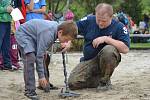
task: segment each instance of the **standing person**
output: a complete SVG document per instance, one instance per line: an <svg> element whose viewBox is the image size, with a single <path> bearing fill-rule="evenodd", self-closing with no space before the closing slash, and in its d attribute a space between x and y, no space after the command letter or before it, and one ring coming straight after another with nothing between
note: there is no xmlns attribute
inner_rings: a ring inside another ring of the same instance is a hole
<svg viewBox="0 0 150 100"><path fill-rule="evenodd" d="M74 13L69 9L68 9L65 14L64 17L65 20L73 20L74 18Z"/></svg>
<svg viewBox="0 0 150 100"><path fill-rule="evenodd" d="M35 83L34 64L35 61L36 63L36 67L38 75L39 81L40 86L41 86L44 88L49 88L49 85L47 81L44 73L45 73L44 69L45 67L44 60L44 56L47 49L52 46L52 45L57 38L58 38L61 43L64 43L68 41L72 40L76 37L77 33L77 28L76 24L71 21L63 22L62 24L58 25L57 22L44 20L37 19L33 19L25 23L20 26L16 33L16 38L21 51L24 65L24 73L25 91L25 96L27 96L29 98L33 99L33 98L37 100L38 99L37 95L35 91L36 90ZM67 45L66 46L63 50L66 50L66 48L70 48Z"/></svg>
<svg viewBox="0 0 150 100"><path fill-rule="evenodd" d="M1 69L12 70L12 67L11 60L9 52L10 48L10 38L11 28L11 24L12 18L10 14L13 9L13 7L11 5L11 0L0 0L0 53L2 54L3 62L3 67L2 65Z"/></svg>
<svg viewBox="0 0 150 100"><path fill-rule="evenodd" d="M13 20L11 23L11 34L10 41L11 43L10 54L12 66L12 68L17 70L21 68L20 64L19 63L19 57L18 56L19 52L17 42L15 37L15 33L17 29L17 24L15 23L19 23L18 28L20 25L19 21L14 22Z"/></svg>
<svg viewBox="0 0 150 100"><path fill-rule="evenodd" d="M46 4L45 0L23 0L25 1L26 9L26 21L28 21L32 19L44 19L44 14L46 10Z"/></svg>
<svg viewBox="0 0 150 100"><path fill-rule="evenodd" d="M113 9L111 5L104 3L99 3L95 9L96 15L90 16L79 21L77 23L79 33L84 36L84 44L83 53L84 57L80 58L81 62L74 68L69 77L68 82L70 89L75 89L92 88L96 88L99 90L107 90L111 88L111 83L110 79L114 71L114 70L118 65L121 60L121 56L120 53L126 54L129 50L129 40L130 42L129 34L126 27L121 23L112 19L113 15Z"/></svg>
<svg viewBox="0 0 150 100"><path fill-rule="evenodd" d="M144 14L144 21L146 25L145 27L148 31L149 27L149 19L150 19L148 15L146 14Z"/></svg>

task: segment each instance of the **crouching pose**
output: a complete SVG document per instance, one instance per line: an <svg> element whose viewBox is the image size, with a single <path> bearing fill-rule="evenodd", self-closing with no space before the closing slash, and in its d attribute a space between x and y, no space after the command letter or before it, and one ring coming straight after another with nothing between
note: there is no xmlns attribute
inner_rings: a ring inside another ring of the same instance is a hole
<svg viewBox="0 0 150 100"><path fill-rule="evenodd" d="M33 19L25 23L20 26L16 33L16 37L22 56L24 67L24 73L25 91L25 96L27 96L29 98L37 100L38 98L38 97L35 91L36 90L35 79L34 67L34 63L36 63L36 68L38 75L39 81L39 85L43 88L49 88L49 84L47 80L46 81L45 71L44 56L48 48L51 47L55 40L58 38L61 43L64 43L74 39L76 37L77 33L77 28L75 23L71 21L67 21L62 23L63 24L58 25L58 23L53 21L49 21L37 19ZM63 49L66 50L66 48ZM68 47L67 45L66 47Z"/></svg>
<svg viewBox="0 0 150 100"><path fill-rule="evenodd" d="M106 90L110 89L111 83L110 78L113 74L114 70L118 65L121 60L121 56L120 53L127 53L129 50L129 44L130 39L129 38L129 34L126 27L123 24L112 19L113 15L113 9L111 5L105 3L101 3L99 4L98 4L95 10L96 15L92 15L85 18L77 22L79 33L84 36L84 44L83 55L85 56L80 59L81 62L74 68L69 77L68 82L70 89L75 89L92 88L96 88L99 90Z"/></svg>

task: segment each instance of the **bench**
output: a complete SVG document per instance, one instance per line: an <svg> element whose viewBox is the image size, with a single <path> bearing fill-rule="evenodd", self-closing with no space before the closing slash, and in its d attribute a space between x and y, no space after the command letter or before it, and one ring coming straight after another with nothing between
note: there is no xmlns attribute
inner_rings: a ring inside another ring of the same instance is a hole
<svg viewBox="0 0 150 100"><path fill-rule="evenodd" d="M150 34L130 34L130 36L131 42L136 43L144 43L148 42L148 41L150 38ZM83 39L84 37L80 35L79 36L78 34L77 39Z"/></svg>
<svg viewBox="0 0 150 100"><path fill-rule="evenodd" d="M148 39L150 39L150 34L130 34L130 36L131 42L136 43L143 43L147 42ZM54 50L56 49L55 46L57 45L53 44L53 46L47 51L50 56L51 59L52 54L57 52ZM84 37L80 35L79 36L78 34L76 39L78 40L82 40ZM57 41L54 42L57 44L61 43L57 40ZM79 44L79 41L76 42ZM80 47L81 49L84 47ZM67 60L68 62L68 58L66 58ZM67 54L67 53L66 52L66 54ZM67 56L66 55L66 57L67 57Z"/></svg>
<svg viewBox="0 0 150 100"><path fill-rule="evenodd" d="M149 42L150 38L150 34L130 34L130 36L131 42L136 43L145 43Z"/></svg>

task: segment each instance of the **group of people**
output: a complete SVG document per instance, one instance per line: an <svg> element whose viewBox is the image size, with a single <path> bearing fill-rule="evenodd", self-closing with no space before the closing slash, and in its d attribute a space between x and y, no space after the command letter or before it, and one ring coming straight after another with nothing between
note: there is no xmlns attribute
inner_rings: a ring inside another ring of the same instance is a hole
<svg viewBox="0 0 150 100"><path fill-rule="evenodd" d="M13 35L11 34L14 33L15 33L16 28L14 23L15 23L12 19L11 15L10 14L15 7L19 7L22 6L21 4L23 1L26 6L26 11L25 22L26 22L32 19L43 19L43 14L46 10L46 4L45 0L1 0L0 3L0 36L0 69L3 70L18 70L20 67L18 63L18 58L16 57L18 52L17 51L18 48L15 43L15 46L10 43L13 36L13 41L15 40ZM16 50L14 55L14 51L13 53L14 48ZM15 63L13 58L14 58L15 56ZM14 31L11 31L12 30Z"/></svg>
<svg viewBox="0 0 150 100"><path fill-rule="evenodd" d="M107 90L111 89L111 77L115 69L121 61L121 57L120 52L125 54L129 51L130 43L129 33L126 27L122 23L117 21L113 19L113 9L111 5L106 3L101 3L96 6L95 11L95 15L92 15L85 18L76 22L76 23L71 20L62 22L64 23L59 24L55 21L43 20L40 19L41 15L46 9L46 5L43 0L25 0L25 5L26 3L27 9L26 22L19 27L15 34L19 49L21 53L24 66L24 73L25 91L24 95L31 99L38 100L39 98L36 93L35 77L34 68L34 63L36 63L36 70L38 74L38 78L39 84L44 90L49 90L50 88L48 80L46 79L45 62L47 64L45 54L47 49L52 46L56 39L58 39L62 45L62 52L64 52L71 47L71 41L77 37L77 34L83 35L84 38L83 57L81 57L79 64L74 68L70 74L68 81L69 88L73 90L87 88L96 88L99 90ZM8 46L4 49L3 45L5 44L4 34L10 35L10 30L9 32L11 19L10 13L13 9L10 5L10 0L2 0L0 3L0 17L4 20L0 19L0 30L0 36L1 40L0 50L4 52L3 56L9 52L5 50L10 46ZM5 63L5 67L11 67L11 63L6 56L4 57ZM33 18L37 15L40 18ZM5 18L6 14L9 17ZM36 4L42 4L39 6Z"/></svg>
<svg viewBox="0 0 150 100"><path fill-rule="evenodd" d="M143 20L139 22L139 33L142 34L149 34L149 19L150 19L148 15L144 14L143 16Z"/></svg>

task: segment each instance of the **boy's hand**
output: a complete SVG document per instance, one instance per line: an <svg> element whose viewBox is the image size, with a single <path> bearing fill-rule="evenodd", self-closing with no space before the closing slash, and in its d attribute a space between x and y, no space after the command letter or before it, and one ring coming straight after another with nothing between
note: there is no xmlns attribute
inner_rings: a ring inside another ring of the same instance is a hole
<svg viewBox="0 0 150 100"><path fill-rule="evenodd" d="M47 78L43 78L39 79L39 85L43 87L44 88L49 84L46 79Z"/></svg>
<svg viewBox="0 0 150 100"><path fill-rule="evenodd" d="M68 50L69 48L70 50L71 45L71 41L69 41L65 43L61 43L61 48L63 48L61 52L64 52Z"/></svg>

